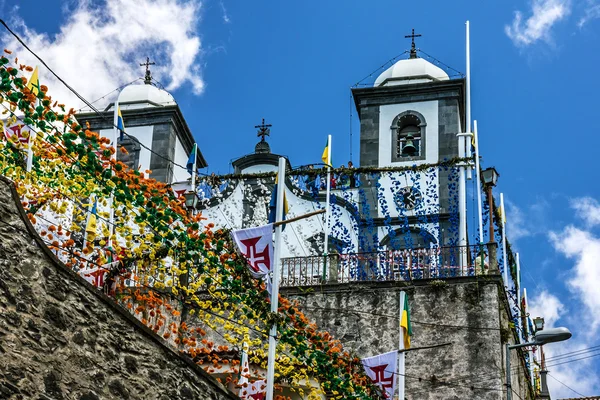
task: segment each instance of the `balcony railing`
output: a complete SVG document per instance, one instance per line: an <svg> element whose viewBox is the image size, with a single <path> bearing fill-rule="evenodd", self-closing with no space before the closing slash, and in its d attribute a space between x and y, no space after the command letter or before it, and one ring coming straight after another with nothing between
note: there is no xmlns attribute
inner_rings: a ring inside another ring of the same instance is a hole
<svg viewBox="0 0 600 400"><path fill-rule="evenodd" d="M488 274L491 269L496 269L497 265L495 248L491 249L492 253L492 263L491 268L488 259L488 246L483 247L485 251L482 258L480 245L472 246L442 247L423 249L401 250L390 250L370 253L332 254L326 257L322 256L295 257L282 259L282 269L281 286L304 286L319 285L325 283L344 283L364 281L407 281L423 279L442 279L456 277L464 277Z"/></svg>

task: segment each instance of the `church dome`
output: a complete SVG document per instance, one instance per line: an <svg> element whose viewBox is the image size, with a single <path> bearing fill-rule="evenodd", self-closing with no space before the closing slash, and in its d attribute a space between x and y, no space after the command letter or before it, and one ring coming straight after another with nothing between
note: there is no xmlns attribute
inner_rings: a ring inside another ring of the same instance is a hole
<svg viewBox="0 0 600 400"><path fill-rule="evenodd" d="M128 109L152 107L158 107L176 105L177 103L171 94L150 84L134 84L126 86L120 93L118 99L121 109Z"/></svg>
<svg viewBox="0 0 600 400"><path fill-rule="evenodd" d="M421 58L410 58L400 60L379 75L374 84L374 87L400 85L435 81L448 80L449 76L440 68L426 60Z"/></svg>

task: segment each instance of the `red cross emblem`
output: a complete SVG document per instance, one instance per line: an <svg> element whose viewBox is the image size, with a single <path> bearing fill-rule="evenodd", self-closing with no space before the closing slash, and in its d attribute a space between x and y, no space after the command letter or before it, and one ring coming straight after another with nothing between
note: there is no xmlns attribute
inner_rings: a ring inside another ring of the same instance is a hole
<svg viewBox="0 0 600 400"><path fill-rule="evenodd" d="M22 129L25 125L18 124L11 126L9 126L7 131L12 131L12 133L6 133L9 138L16 135L17 138L19 142L24 143L28 143L29 139L29 133L28 131L25 135Z"/></svg>
<svg viewBox="0 0 600 400"><path fill-rule="evenodd" d="M388 364L384 364L377 366L369 367L375 374L375 379L373 379L373 382L378 385L383 389L385 398L390 398L387 392L387 388L393 388L393 374L386 378L384 373L386 368L388 367Z"/></svg>
<svg viewBox="0 0 600 400"><path fill-rule="evenodd" d="M256 245L262 237L256 237L243 240L240 242L247 248L244 254L252 270L257 273L261 272L259 265L260 264L264 265L267 270L271 270L269 250L268 245L265 245L263 249L259 252Z"/></svg>

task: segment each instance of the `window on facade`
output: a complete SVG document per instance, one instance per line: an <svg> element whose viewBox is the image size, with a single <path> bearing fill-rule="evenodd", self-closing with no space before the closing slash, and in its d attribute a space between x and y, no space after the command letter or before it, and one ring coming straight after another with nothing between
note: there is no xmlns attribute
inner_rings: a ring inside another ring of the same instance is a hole
<svg viewBox="0 0 600 400"><path fill-rule="evenodd" d="M139 158L141 147L140 143L134 136L129 135L124 137L122 141L119 141L119 145L124 147L127 151L127 154L118 151L117 154L118 161L125 163L128 167L132 169L137 170L139 165Z"/></svg>
<svg viewBox="0 0 600 400"><path fill-rule="evenodd" d="M404 159L424 156L424 132L425 124L415 113L407 112L400 115L396 118L392 127L394 131L393 156L394 161L401 161Z"/></svg>

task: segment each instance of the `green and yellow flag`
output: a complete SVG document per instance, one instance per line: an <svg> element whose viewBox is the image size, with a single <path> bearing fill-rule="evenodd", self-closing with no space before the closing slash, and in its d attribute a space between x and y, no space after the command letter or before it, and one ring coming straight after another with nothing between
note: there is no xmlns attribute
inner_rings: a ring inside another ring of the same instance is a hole
<svg viewBox="0 0 600 400"><path fill-rule="evenodd" d="M404 300L402 305L401 317L400 322L400 326L404 331L404 349L410 349L410 342L412 334L412 328L410 318L410 313L408 301L408 296L405 294L402 296Z"/></svg>
<svg viewBox="0 0 600 400"><path fill-rule="evenodd" d="M38 74L38 67L36 66L31 77L27 83L27 87L31 92L37 96L39 93L40 86Z"/></svg>
<svg viewBox="0 0 600 400"><path fill-rule="evenodd" d="M324 164L329 165L330 165L329 158L330 146L329 142L329 138L328 137L325 148L322 154L322 160Z"/></svg>

